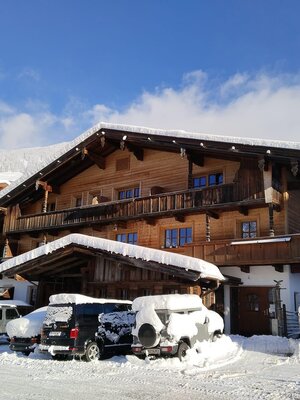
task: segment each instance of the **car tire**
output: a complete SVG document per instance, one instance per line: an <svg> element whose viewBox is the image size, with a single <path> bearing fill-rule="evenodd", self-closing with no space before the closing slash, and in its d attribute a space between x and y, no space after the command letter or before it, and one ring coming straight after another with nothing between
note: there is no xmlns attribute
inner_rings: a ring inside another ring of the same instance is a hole
<svg viewBox="0 0 300 400"><path fill-rule="evenodd" d="M159 338L155 329L152 325L148 323L144 323L139 329L138 333L138 337L140 342L144 347L149 348L154 347L157 345Z"/></svg>
<svg viewBox="0 0 300 400"><path fill-rule="evenodd" d="M83 359L87 362L98 360L100 359L101 354L101 350L99 346L96 342L93 341L89 343L88 344L86 348L85 353L83 357Z"/></svg>
<svg viewBox="0 0 300 400"><path fill-rule="evenodd" d="M31 352L32 351L22 351L22 354L25 356L29 356Z"/></svg>
<svg viewBox="0 0 300 400"><path fill-rule="evenodd" d="M185 342L180 342L178 347L177 356L181 362L186 356L187 350L191 349L190 348L190 346Z"/></svg>

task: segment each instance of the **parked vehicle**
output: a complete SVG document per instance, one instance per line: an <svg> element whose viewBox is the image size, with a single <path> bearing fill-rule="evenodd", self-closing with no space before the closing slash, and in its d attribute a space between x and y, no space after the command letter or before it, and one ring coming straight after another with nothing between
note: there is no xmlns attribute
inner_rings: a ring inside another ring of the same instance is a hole
<svg viewBox="0 0 300 400"><path fill-rule="evenodd" d="M33 311L24 317L8 322L7 327L7 333L10 339L10 349L14 351L24 353L22 354L29 355L37 347L40 342L41 331L42 327L43 321L46 315L47 307L43 307Z"/></svg>
<svg viewBox="0 0 300 400"><path fill-rule="evenodd" d="M133 353L140 357L145 357L146 355L161 356L178 356L181 361L184 358L188 349L194 346L197 341L207 340L211 341L215 340L222 335L224 327L223 319L220 315L213 311L209 310L203 305L200 297L196 295L185 295L173 294L171 295L164 295L140 297L133 301L132 309L136 312L136 322L132 332L133 334L133 340L132 349Z"/></svg>
<svg viewBox="0 0 300 400"><path fill-rule="evenodd" d="M7 336L7 330L6 332L7 323L10 321L20 317L18 310L16 305L11 303L7 303L3 301L1 301L0 308L0 335L4 335Z"/></svg>
<svg viewBox="0 0 300 400"><path fill-rule="evenodd" d="M107 299L101 299L89 297L77 294L60 294L51 296L45 319L43 325L40 348L41 352L48 352L55 358L66 358L69 356L77 356L87 361L99 359L103 354L108 353L117 354L131 351L132 338L131 331L135 319L135 315L131 310L131 306L132 302L128 301Z"/></svg>

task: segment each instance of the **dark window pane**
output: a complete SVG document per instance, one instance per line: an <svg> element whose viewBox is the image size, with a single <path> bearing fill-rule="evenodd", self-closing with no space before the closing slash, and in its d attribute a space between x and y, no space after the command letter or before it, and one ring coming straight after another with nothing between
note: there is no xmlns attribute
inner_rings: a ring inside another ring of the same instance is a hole
<svg viewBox="0 0 300 400"><path fill-rule="evenodd" d="M136 188L134 188L134 197L140 197L140 188L138 187Z"/></svg>
<svg viewBox="0 0 300 400"><path fill-rule="evenodd" d="M193 178L193 187L196 188L201 188L206 186L206 176L203 176L199 177Z"/></svg>

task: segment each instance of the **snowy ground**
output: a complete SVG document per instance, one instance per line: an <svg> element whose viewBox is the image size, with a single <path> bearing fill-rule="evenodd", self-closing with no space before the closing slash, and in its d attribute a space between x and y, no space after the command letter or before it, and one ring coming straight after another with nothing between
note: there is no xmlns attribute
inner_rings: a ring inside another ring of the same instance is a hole
<svg viewBox="0 0 300 400"><path fill-rule="evenodd" d="M10 400L80 400L101 399L110 400L161 399L166 400L199 399L204 398L208 400L215 399L253 400L258 399L300 399L300 357L299 353L300 341L270 336L253 337L248 339L238 336L224 337L215 343L204 343L199 346L198 352L191 350L183 364L176 359L139 360L135 356L117 357L107 360L90 363L75 361L55 361L46 356L35 353L27 357L11 352L6 343L0 344L0 371L1 399Z"/></svg>

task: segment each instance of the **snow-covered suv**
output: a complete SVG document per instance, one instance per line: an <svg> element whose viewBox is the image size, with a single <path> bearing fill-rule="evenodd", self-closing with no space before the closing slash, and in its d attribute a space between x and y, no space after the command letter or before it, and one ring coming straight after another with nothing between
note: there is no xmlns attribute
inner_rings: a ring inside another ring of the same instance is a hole
<svg viewBox="0 0 300 400"><path fill-rule="evenodd" d="M139 357L145 357L146 355L165 356L178 356L180 360L185 356L188 349L194 346L197 341L202 341L207 340L212 341L221 336L223 332L224 326L222 317L214 311L209 310L203 305L200 297L196 295L187 295L173 294L171 295L162 295L139 297L133 301L132 308L136 313L136 321L132 331L133 337L132 352Z"/></svg>

